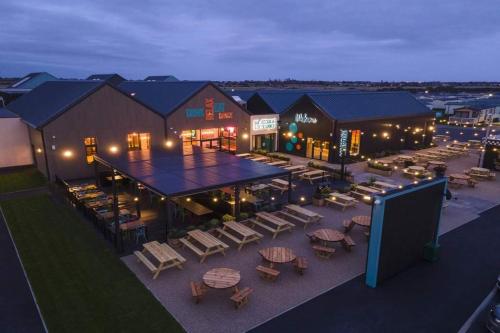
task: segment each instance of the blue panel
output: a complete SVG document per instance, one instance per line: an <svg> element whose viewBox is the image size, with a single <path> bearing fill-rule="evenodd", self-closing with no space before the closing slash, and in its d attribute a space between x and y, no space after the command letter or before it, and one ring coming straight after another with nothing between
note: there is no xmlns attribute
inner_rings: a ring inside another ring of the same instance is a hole
<svg viewBox="0 0 500 333"><path fill-rule="evenodd" d="M371 219L371 222L368 255L366 269L366 284L371 287L375 288L377 284L378 267L380 252L380 248L382 240L382 236L384 215L385 203L385 199L377 196L375 196ZM380 202L379 204L375 204L375 202Z"/></svg>
<svg viewBox="0 0 500 333"><path fill-rule="evenodd" d="M186 117L189 118L204 117L204 109L202 108L187 108L185 111Z"/></svg>
<svg viewBox="0 0 500 333"><path fill-rule="evenodd" d="M225 108L225 104L221 102L217 103L214 103L214 112L224 112Z"/></svg>

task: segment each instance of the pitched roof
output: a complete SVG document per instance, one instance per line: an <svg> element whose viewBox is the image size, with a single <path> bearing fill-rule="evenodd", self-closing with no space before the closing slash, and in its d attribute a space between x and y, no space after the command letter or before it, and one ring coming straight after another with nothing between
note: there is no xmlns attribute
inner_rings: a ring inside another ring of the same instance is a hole
<svg viewBox="0 0 500 333"><path fill-rule="evenodd" d="M50 74L46 72L33 72L35 73L30 73L25 76L19 80L10 85L8 88L19 89L32 89L37 87L45 82L52 80L57 80L57 78Z"/></svg>
<svg viewBox="0 0 500 333"><path fill-rule="evenodd" d="M320 108L334 119L341 121L352 121L379 118L402 117L422 114L423 115L432 113L426 106L409 93L405 92L345 92L323 93L308 93L307 96Z"/></svg>
<svg viewBox="0 0 500 333"><path fill-rule="evenodd" d="M208 81L187 81L167 82L145 81L126 81L117 86L119 88L149 107L165 116L169 114L186 101L192 96L206 86L210 84Z"/></svg>
<svg viewBox="0 0 500 333"><path fill-rule="evenodd" d="M306 93L306 91L300 90L265 90L261 91L256 92L269 106L274 112L279 114L283 112L289 108L293 104Z"/></svg>
<svg viewBox="0 0 500 333"><path fill-rule="evenodd" d="M19 116L5 108L1 108L0 106L0 118L19 118Z"/></svg>
<svg viewBox="0 0 500 333"><path fill-rule="evenodd" d="M26 122L35 127L42 127L52 120L53 118L62 113L92 93L105 84L105 81L71 80L62 80L60 81L50 81L46 82L34 89L30 92L15 100L9 104L9 109L19 115Z"/></svg>
<svg viewBox="0 0 500 333"><path fill-rule="evenodd" d="M247 101L254 95L258 92L255 90L240 90L228 89L224 91L231 96L237 96L241 98L242 100Z"/></svg>
<svg viewBox="0 0 500 333"><path fill-rule="evenodd" d="M169 82L174 82L179 81L175 76L171 75L164 75L160 76L149 76L144 79L146 81L152 81Z"/></svg>

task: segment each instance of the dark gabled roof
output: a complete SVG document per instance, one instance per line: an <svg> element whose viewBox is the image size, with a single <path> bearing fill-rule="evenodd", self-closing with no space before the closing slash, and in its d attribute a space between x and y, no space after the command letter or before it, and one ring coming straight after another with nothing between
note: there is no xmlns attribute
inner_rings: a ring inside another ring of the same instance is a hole
<svg viewBox="0 0 500 333"><path fill-rule="evenodd" d="M151 150L149 154L144 154L139 151L128 152L120 154L113 154L104 150L99 152L96 156L97 161L113 168L144 185L159 194L167 196L179 196L203 192L237 184L249 183L258 180L288 175L290 172L281 168L253 161L218 151L193 146L183 149L183 154L179 151Z"/></svg>
<svg viewBox="0 0 500 333"><path fill-rule="evenodd" d="M49 73L45 72L33 72L35 73L30 73L19 80L15 82L6 88L19 89L33 89L45 82L53 80L57 80L58 79Z"/></svg>
<svg viewBox="0 0 500 333"><path fill-rule="evenodd" d="M1 108L0 106L0 118L18 118L20 117L16 114L12 112L5 108Z"/></svg>
<svg viewBox="0 0 500 333"><path fill-rule="evenodd" d="M175 82L179 81L175 76L171 75L165 75L161 76L149 76L144 79L146 81L151 81L168 82Z"/></svg>
<svg viewBox="0 0 500 333"><path fill-rule="evenodd" d="M264 90L256 92L268 105L274 112L279 114L282 113L286 110L306 93L305 91L301 90Z"/></svg>
<svg viewBox="0 0 500 333"><path fill-rule="evenodd" d="M50 81L46 82L19 98L9 104L9 109L19 115L21 118L32 126L37 128L42 127L52 120L55 117L61 114L105 84L107 84L103 81L73 80L63 80L59 81Z"/></svg>
<svg viewBox="0 0 500 333"><path fill-rule="evenodd" d="M308 93L307 95L312 101L316 105L332 118L339 121L354 121L381 118L403 117L417 115L429 115L433 113L422 103L409 93L405 92L341 92L327 93L324 92L320 93Z"/></svg>
<svg viewBox="0 0 500 333"><path fill-rule="evenodd" d="M242 100L247 101L254 95L258 92L254 90L242 90L226 89L228 90L224 90L227 95L233 96L237 96L241 98Z"/></svg>
<svg viewBox="0 0 500 333"><path fill-rule="evenodd" d="M168 115L185 102L192 96L211 83L207 81L188 81L166 82L144 81L125 81L117 87L141 102L164 116Z"/></svg>
<svg viewBox="0 0 500 333"><path fill-rule="evenodd" d="M114 73L110 73L112 74L95 74L91 75L86 79L89 80L100 80L105 81L110 84L116 86L127 79L123 78L121 75Z"/></svg>

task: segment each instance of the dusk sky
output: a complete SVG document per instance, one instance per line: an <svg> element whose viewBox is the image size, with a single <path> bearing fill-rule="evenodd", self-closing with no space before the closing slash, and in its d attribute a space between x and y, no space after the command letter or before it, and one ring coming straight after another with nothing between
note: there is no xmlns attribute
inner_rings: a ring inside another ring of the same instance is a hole
<svg viewBox="0 0 500 333"><path fill-rule="evenodd" d="M0 31L0 76L20 76L33 71L47 71L57 76L83 78L93 73L118 73L128 79L141 79L148 75L172 74L181 79L209 79L213 80L276 79L359 80L417 80L467 81L471 80L500 81L500 0L422 0L418 1L396 0L371 0L243 1L187 1L132 1L126 0L100 1L2 0Z"/></svg>

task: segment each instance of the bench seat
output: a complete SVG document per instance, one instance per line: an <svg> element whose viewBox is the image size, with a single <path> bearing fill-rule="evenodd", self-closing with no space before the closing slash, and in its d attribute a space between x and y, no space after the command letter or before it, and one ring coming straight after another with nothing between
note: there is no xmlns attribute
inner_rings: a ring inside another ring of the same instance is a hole
<svg viewBox="0 0 500 333"><path fill-rule="evenodd" d="M260 265L256 267L257 272L258 271L262 278L266 279L270 281L275 281L279 275L280 273L279 271L272 268Z"/></svg>
<svg viewBox="0 0 500 333"><path fill-rule="evenodd" d="M244 305L248 302L249 295L253 292L253 289L249 288L248 286L237 292L232 296L230 298L235 304L235 308L238 309Z"/></svg>
<svg viewBox="0 0 500 333"><path fill-rule="evenodd" d="M327 259L331 257L335 252L335 249L333 248L328 247L319 245L315 245L312 247L315 253L318 257Z"/></svg>

